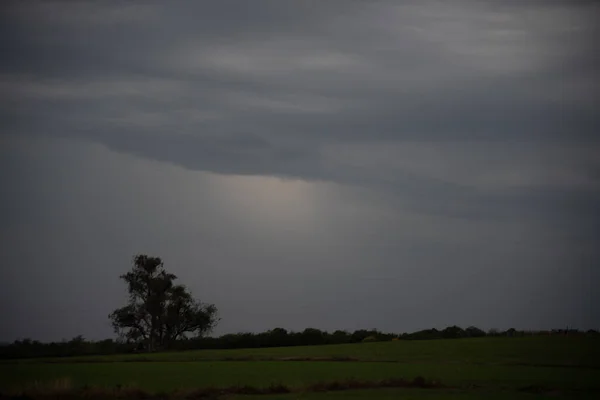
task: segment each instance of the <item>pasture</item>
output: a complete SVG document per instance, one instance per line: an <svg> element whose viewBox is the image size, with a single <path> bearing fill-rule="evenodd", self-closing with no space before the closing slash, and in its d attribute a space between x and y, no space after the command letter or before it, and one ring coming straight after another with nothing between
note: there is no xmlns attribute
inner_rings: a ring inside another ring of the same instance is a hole
<svg viewBox="0 0 600 400"><path fill-rule="evenodd" d="M117 387L137 388L149 393L185 394L190 397L190 390L208 388L248 388L221 394L228 398L259 399L389 399L393 398L416 399L463 399L486 398L492 399L581 398L600 398L600 339L593 337L514 337L419 341L398 341L337 345L233 350L206 350L166 353L5 361L0 364L0 388L3 393L16 393L36 386L50 390L59 382L73 391L83 387L111 390ZM270 387L279 387L293 393L267 394ZM412 387L422 378L430 387ZM408 383L405 387L397 382L398 378ZM252 395L253 391L266 393Z"/></svg>

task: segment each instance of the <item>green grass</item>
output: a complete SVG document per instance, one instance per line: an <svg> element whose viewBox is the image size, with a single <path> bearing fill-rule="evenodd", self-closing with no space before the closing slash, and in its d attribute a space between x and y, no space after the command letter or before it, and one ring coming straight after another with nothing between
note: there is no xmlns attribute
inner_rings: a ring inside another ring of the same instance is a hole
<svg viewBox="0 0 600 400"><path fill-rule="evenodd" d="M403 341L341 345L237 350L194 351L143 355L127 355L65 359L27 360L0 364L0 389L25 387L35 381L45 382L68 378L77 386L91 385L105 387L120 385L133 385L151 391L166 391L213 386L224 387L243 385L265 387L274 384L283 384L292 388L301 388L317 382L345 380L351 378L373 381L388 378L400 378L412 379L418 376L441 381L444 385L462 389L385 389L319 393L295 393L288 395L266 396L268 400L304 398L308 399L335 398L370 398L373 394L380 398L392 398L401 392L404 398L439 398L460 399L483 398L546 398L539 394L522 393L518 389L528 386L541 386L567 394L565 398L575 398L579 391L600 391L600 340L586 337L529 337L525 338L493 338L427 341ZM316 358L350 358L361 361L272 361L291 357ZM232 359L252 359L249 361L222 361ZM241 396L248 400L252 396Z"/></svg>
<svg viewBox="0 0 600 400"><path fill-rule="evenodd" d="M305 393L291 394L263 396L256 396L240 395L226 398L229 400L293 400L297 399L306 400L367 400L371 399L382 400L435 400L439 399L448 400L479 400L483 399L488 400L546 400L556 398L567 398L571 400L580 399L586 399L593 400L597 399L597 394L573 393L568 393L565 397L555 394L534 394L504 391L487 391L483 390L473 391L458 390L454 389L446 390L408 389L376 389L372 390L362 390L319 393Z"/></svg>
<svg viewBox="0 0 600 400"><path fill-rule="evenodd" d="M70 377L76 386L84 385L113 386L117 384L127 385L131 384L153 391L212 386L224 387L238 385L266 386L276 383L297 387L316 382L356 378L370 380L398 377L410 379L419 376L440 380L447 385L461 385L474 384L495 388L534 385L547 385L563 389L583 388L588 389L600 386L600 371L591 369L557 368L544 368L524 366L497 366L457 365L426 363L422 364L334 362L275 362L271 361L251 362L236 362L218 361L193 363L185 362L173 362L68 364L36 364L5 366L0 367L0 383L3 387L24 385L35 380L47 381Z"/></svg>
<svg viewBox="0 0 600 400"><path fill-rule="evenodd" d="M483 338L454 340L402 341L321 346L308 346L256 349L224 350L204 350L148 354L79 357L26 360L21 361L26 363L51 362L110 362L135 361L212 361L234 359L244 359L269 360L293 357L320 358L332 357L351 358L363 361L427 362L516 364L600 367L600 339L592 337L573 337L543 336L539 337L505 338Z"/></svg>

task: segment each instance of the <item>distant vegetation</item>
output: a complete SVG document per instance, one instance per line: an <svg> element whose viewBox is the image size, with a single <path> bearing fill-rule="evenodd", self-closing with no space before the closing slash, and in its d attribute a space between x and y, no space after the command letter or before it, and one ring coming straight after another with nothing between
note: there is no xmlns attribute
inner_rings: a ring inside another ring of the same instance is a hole
<svg viewBox="0 0 600 400"><path fill-rule="evenodd" d="M178 340L171 343L169 350L224 349L259 348L338 344L400 340L417 340L454 339L476 337L511 337L560 335L579 336L599 336L598 332L593 330L582 332L577 330L531 331L520 331L514 330L485 332L475 327L464 329L455 326L440 330L432 329L409 333L397 334L380 332L376 330L358 330L351 333L339 330L332 333L312 328L308 328L300 332L289 332L281 327L261 333L246 333L228 334L218 337L202 337ZM69 356L124 354L146 351L137 343L118 340L108 339L100 341L87 341L80 335L68 341L45 343L30 339L18 340L11 344L0 347L0 358L64 357Z"/></svg>
<svg viewBox="0 0 600 400"><path fill-rule="evenodd" d="M600 399L600 337L596 331L581 332L573 329L547 331L485 330L472 326L465 328L450 326L442 330L430 329L409 333L387 333L372 329L327 332L310 327L296 332L279 327L262 333L238 333L212 337L207 336L218 322L216 306L197 301L184 285L176 284L176 276L166 271L160 258L139 255L134 258L132 269L121 277L127 285L129 297L126 304L108 315L118 338L98 341L86 340L82 335L57 343L45 343L25 338L0 347L0 398L50 399L54 398L189 399L249 399L255 395L271 399L379 398L528 399L556 396L563 398Z"/></svg>
<svg viewBox="0 0 600 400"><path fill-rule="evenodd" d="M561 334L578 335L585 334L576 330L530 331L518 331L513 328L506 331L491 330L487 332L473 326L464 329L457 326L451 326L441 330L431 329L408 333L386 333L375 330L357 330L353 332L338 330L331 333L310 327L299 332L290 332L282 328L277 328L261 333L239 333L213 337L206 336L218 322L217 309L213 304L205 304L195 300L185 286L173 284L177 277L165 271L161 258L139 255L134 258L132 270L121 277L127 284L129 296L128 304L114 311L109 317L118 336L117 340L109 339L98 341L89 341L80 335L68 341L45 343L30 339L18 340L11 344L0 345L0 358L64 357L69 356L122 354L140 352L150 352L170 350L261 348L356 343L398 340L420 340L473 338L489 336L520 336ZM597 331L587 331L586 335L597 335Z"/></svg>

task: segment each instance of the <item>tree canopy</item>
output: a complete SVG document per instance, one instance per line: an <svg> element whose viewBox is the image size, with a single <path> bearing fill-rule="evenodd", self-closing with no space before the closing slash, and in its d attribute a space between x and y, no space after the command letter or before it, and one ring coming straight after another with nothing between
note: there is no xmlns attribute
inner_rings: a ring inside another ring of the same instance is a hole
<svg viewBox="0 0 600 400"><path fill-rule="evenodd" d="M185 286L175 284L176 276L166 271L161 258L144 255L138 255L134 257L132 269L121 277L127 284L129 296L128 304L112 312L109 316L116 333L128 342L138 343L150 351L170 347L175 341L186 338L189 334L200 337L211 331L218 321L217 314L217 308L212 304L206 304L194 299Z"/></svg>

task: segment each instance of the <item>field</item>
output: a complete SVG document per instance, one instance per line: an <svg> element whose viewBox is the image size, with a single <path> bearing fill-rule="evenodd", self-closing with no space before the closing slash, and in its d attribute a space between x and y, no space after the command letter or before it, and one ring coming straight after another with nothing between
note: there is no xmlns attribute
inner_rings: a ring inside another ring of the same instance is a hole
<svg viewBox="0 0 600 400"><path fill-rule="evenodd" d="M70 391L83 387L94 387L112 391L114 387L138 388L150 393L182 393L186 390L206 388L225 388L226 398L259 399L385 399L397 398L412 399L471 399L480 398L499 399L574 398L600 398L600 339L589 337L552 337L493 338L422 341L401 341L339 345L237 350L208 350L168 353L8 361L0 364L0 388L4 394L34 387L68 386ZM265 394L278 387L289 394ZM238 394L256 391L260 395Z"/></svg>

